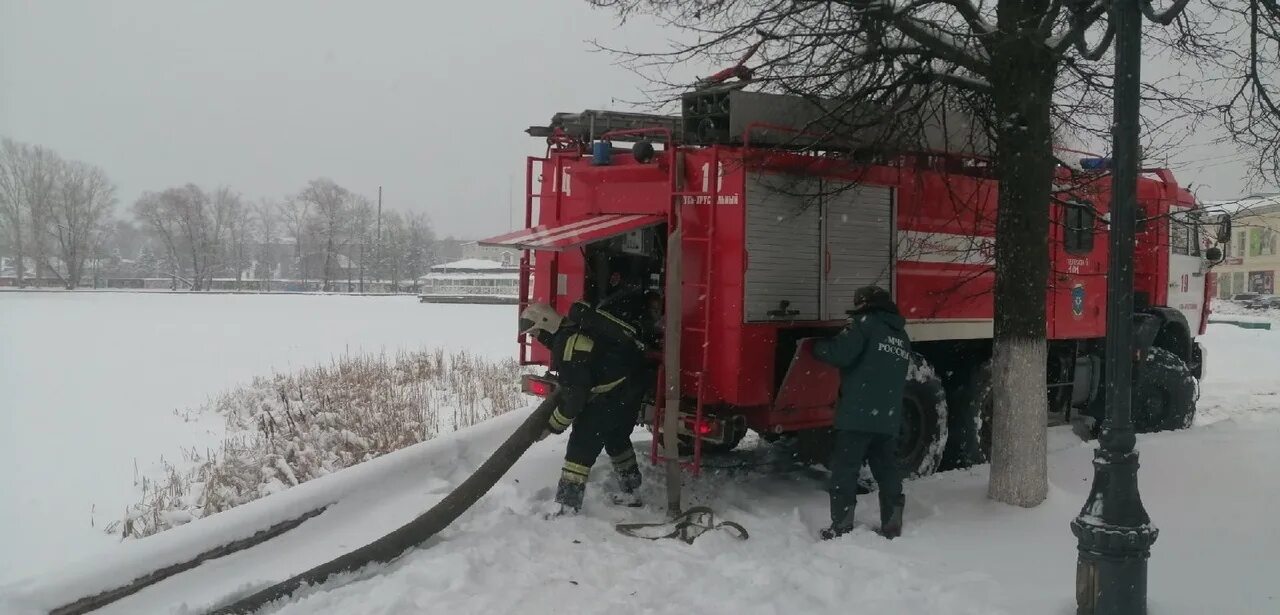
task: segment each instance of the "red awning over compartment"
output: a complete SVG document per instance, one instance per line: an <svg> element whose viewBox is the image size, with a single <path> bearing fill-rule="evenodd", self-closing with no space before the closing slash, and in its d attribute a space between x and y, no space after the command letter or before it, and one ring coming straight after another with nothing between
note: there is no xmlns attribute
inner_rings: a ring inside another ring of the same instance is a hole
<svg viewBox="0 0 1280 615"><path fill-rule="evenodd" d="M561 251L623 234L632 231L666 222L666 216L641 214L603 214L561 224L541 225L479 241L479 245L550 251Z"/></svg>

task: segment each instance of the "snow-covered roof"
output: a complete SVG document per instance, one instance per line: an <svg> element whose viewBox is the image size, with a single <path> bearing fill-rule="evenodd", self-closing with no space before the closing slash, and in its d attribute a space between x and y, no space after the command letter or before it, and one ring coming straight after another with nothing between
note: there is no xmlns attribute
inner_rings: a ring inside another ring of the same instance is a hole
<svg viewBox="0 0 1280 615"><path fill-rule="evenodd" d="M513 280L518 279L518 272L512 271L504 271L500 272L433 272L420 277L419 280L459 280L506 279Z"/></svg>
<svg viewBox="0 0 1280 615"><path fill-rule="evenodd" d="M1203 203L1204 208L1210 211L1217 211L1231 214L1235 217L1280 212L1280 193L1265 193L1251 195L1238 199L1232 200L1207 202Z"/></svg>
<svg viewBox="0 0 1280 615"><path fill-rule="evenodd" d="M465 259L437 265L431 267L432 271L475 270L496 270L507 269L514 270L517 268L510 265L504 265L502 262L485 259L476 259Z"/></svg>

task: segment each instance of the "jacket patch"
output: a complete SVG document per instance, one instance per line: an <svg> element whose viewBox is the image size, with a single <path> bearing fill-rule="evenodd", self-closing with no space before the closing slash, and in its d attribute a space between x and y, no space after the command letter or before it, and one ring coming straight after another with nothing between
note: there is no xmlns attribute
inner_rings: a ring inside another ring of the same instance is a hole
<svg viewBox="0 0 1280 615"><path fill-rule="evenodd" d="M894 355L909 361L911 357L906 345L905 341L897 337L887 337L881 342L877 342L877 351Z"/></svg>

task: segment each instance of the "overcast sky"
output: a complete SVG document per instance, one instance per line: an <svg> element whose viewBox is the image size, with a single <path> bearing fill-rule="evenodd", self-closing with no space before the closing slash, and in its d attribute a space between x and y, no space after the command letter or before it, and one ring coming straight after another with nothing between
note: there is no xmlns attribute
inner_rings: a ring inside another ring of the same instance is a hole
<svg viewBox="0 0 1280 615"><path fill-rule="evenodd" d="M615 106L641 97L645 82L603 54L590 52L589 38L648 48L663 44L665 33L641 20L619 28L612 13L591 9L584 0L363 1L0 0L0 135L51 147L64 156L101 165L117 184L121 206L130 206L141 192L191 182L207 187L227 184L250 198L281 198L323 175L371 197L383 185L385 207L428 212L439 233L475 238L508 230L512 201L522 200L524 155L543 152L543 144L521 132L531 124L544 124L553 112ZM1242 158L1229 147L1191 147L1174 155L1180 181L1197 183L1201 199L1226 199L1245 193ZM1190 144L1209 143L1212 134L1188 139Z"/></svg>

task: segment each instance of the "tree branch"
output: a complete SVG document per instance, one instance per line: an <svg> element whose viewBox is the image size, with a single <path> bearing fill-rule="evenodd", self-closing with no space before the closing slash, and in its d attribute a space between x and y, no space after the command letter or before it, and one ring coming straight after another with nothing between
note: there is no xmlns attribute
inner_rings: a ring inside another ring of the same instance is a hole
<svg viewBox="0 0 1280 615"><path fill-rule="evenodd" d="M1086 31L1093 25L1108 11L1110 4L1108 0L1096 0L1098 1L1085 11L1082 7L1071 7L1071 28L1057 41L1050 40L1049 44L1055 53L1064 54L1068 49L1077 44L1077 40L1083 38Z"/></svg>
<svg viewBox="0 0 1280 615"><path fill-rule="evenodd" d="M938 57L963 67L976 74L988 76L992 69L988 57L977 57L955 42L951 35L933 26L908 15L895 13L890 18L894 26L904 35L935 53Z"/></svg>
<svg viewBox="0 0 1280 615"><path fill-rule="evenodd" d="M1170 25L1180 15L1188 4L1189 0L1174 0L1174 4L1168 10L1158 13L1156 12L1152 5L1151 0L1142 0L1141 5L1143 14L1150 20L1161 25Z"/></svg>
<svg viewBox="0 0 1280 615"><path fill-rule="evenodd" d="M952 7L965 21L974 32L980 36L991 34L994 30L993 25L984 19L978 7L973 4L970 0L940 0L944 3ZM1061 0L1054 0L1056 6Z"/></svg>
<svg viewBox="0 0 1280 615"><path fill-rule="evenodd" d="M981 53L981 58L957 42L951 34L935 26L910 15L915 5L909 5L897 11L890 0L844 0L839 3L864 12L869 19L887 22L908 38L931 51L935 56L963 67L977 74L985 76L991 72L990 58L984 50L973 50ZM981 17L976 7L972 7L967 0L941 0L961 11L958 5L963 4L968 6L965 11L972 9L972 13L981 23ZM808 0L816 3L822 0Z"/></svg>
<svg viewBox="0 0 1280 615"><path fill-rule="evenodd" d="M1091 48L1083 35L1076 40L1075 45L1078 53L1085 59L1089 61L1097 61L1101 59L1111 47L1116 32L1113 22L1108 19L1107 26L1101 41L1095 47Z"/></svg>

